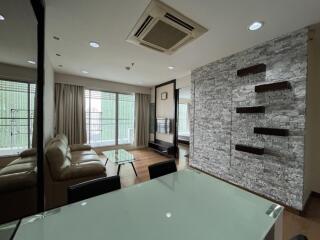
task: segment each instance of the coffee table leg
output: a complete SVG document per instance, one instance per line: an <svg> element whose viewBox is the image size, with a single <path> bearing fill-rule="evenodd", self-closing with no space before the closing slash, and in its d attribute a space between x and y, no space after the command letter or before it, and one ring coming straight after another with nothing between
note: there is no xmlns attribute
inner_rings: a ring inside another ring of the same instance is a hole
<svg viewBox="0 0 320 240"><path fill-rule="evenodd" d="M131 164L135 173L136 177L137 175L137 173L133 163L132 161Z"/></svg>
<svg viewBox="0 0 320 240"><path fill-rule="evenodd" d="M119 176L121 164L118 165L117 175Z"/></svg>

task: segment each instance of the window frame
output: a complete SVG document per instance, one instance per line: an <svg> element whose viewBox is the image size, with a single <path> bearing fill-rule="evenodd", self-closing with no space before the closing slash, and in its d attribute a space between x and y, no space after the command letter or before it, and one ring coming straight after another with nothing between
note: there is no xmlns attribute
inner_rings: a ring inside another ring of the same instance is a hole
<svg viewBox="0 0 320 240"><path fill-rule="evenodd" d="M89 108L89 112L90 112L91 106L91 96L90 92L93 91L97 91L107 93L111 93L115 94L115 142L114 140L115 144L113 145L104 145L92 146L95 147L109 147L122 146L131 145L135 143L123 143L119 144L119 138L118 140L119 134L119 94L123 95L127 95L134 96L134 93L128 93L109 91L105 90L101 90L95 89L86 88L83 90L88 91L89 91L89 104L90 104ZM92 144L90 142L90 121L88 125L87 123L85 124L89 126L89 129L87 139L88 144ZM134 115L134 117L134 129L135 127L135 122L136 120ZM91 118L89 113L89 115L89 122Z"/></svg>
<svg viewBox="0 0 320 240"><path fill-rule="evenodd" d="M27 149L33 148L32 147L32 133L31 129L34 127L31 124L31 119L34 121L35 121L35 115L31 118L31 104L30 106L31 100L30 102L31 89L31 85L35 85L35 89L34 96L36 96L36 88L37 86L36 81L31 81L12 78L0 77L0 81L4 81L18 83L22 83L27 84L27 92L28 96L27 103L27 118L13 118L16 119L27 119L28 135L28 142L26 148ZM1 149L0 152L0 158L17 156L24 150L26 149L22 148L20 149L15 149L19 151L12 153L16 150L14 149L12 149L11 153L5 154L1 154ZM7 119L5 118L1 118L0 116L0 119ZM36 98L34 101L35 104L36 100Z"/></svg>

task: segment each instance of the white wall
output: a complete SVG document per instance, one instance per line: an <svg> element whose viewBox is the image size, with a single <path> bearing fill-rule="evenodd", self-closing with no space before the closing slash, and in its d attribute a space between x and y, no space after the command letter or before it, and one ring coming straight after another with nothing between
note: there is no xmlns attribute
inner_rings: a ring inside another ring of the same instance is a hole
<svg viewBox="0 0 320 240"><path fill-rule="evenodd" d="M35 83L37 78L37 72L35 68L30 68L19 66L9 64L1 63L0 64L0 79L5 80L22 81L31 83Z"/></svg>
<svg viewBox="0 0 320 240"><path fill-rule="evenodd" d="M45 60L45 71L44 92L44 143L48 143L47 142L50 138L54 136L54 128L55 124L54 113L54 71L50 60L47 54L46 53Z"/></svg>
<svg viewBox="0 0 320 240"><path fill-rule="evenodd" d="M174 119L175 117L175 109L174 88L174 84L172 83L157 88L156 91L156 118L165 118ZM160 133L156 132L156 137L159 141L160 140L173 143L174 135L175 134L168 134ZM167 99L165 100L161 100L161 93L165 93L163 92L167 92Z"/></svg>
<svg viewBox="0 0 320 240"><path fill-rule="evenodd" d="M66 74L59 73L55 73L55 82L81 86L83 86L89 89L96 90L102 90L114 92L127 93L137 93L150 94L150 88L148 87L144 87L126 84L118 83L110 81L90 78Z"/></svg>
<svg viewBox="0 0 320 240"><path fill-rule="evenodd" d="M192 86L191 85L191 74L189 74L187 75L176 79L176 88L178 89L188 87Z"/></svg>

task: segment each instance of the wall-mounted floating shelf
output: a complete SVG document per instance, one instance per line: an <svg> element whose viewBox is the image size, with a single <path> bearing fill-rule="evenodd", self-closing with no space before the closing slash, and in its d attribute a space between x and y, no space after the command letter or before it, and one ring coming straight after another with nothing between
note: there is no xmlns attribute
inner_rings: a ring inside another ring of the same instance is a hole
<svg viewBox="0 0 320 240"><path fill-rule="evenodd" d="M236 113L265 113L265 106L254 106L250 107L237 107L236 109Z"/></svg>
<svg viewBox="0 0 320 240"><path fill-rule="evenodd" d="M259 64L245 68L240 69L237 71L237 75L238 77L242 77L250 74L255 74L263 72L266 72L266 65L264 64Z"/></svg>
<svg viewBox="0 0 320 240"><path fill-rule="evenodd" d="M255 127L254 129L254 133L257 134L271 135L280 136L288 136L289 134L289 130L287 129L268 128L259 127Z"/></svg>
<svg viewBox="0 0 320 240"><path fill-rule="evenodd" d="M264 148L250 146L238 144L236 144L235 147L236 150L239 151L246 152L258 155L263 155L264 153Z"/></svg>
<svg viewBox="0 0 320 240"><path fill-rule="evenodd" d="M263 92L272 91L284 90L291 89L291 85L290 82L286 81L280 81L282 82L278 82L272 83L259 85L255 86L255 92L259 93Z"/></svg>

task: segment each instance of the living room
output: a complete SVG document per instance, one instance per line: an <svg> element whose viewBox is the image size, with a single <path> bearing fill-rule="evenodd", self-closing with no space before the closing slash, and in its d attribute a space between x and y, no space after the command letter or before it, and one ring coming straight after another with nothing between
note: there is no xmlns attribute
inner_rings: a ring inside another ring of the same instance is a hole
<svg viewBox="0 0 320 240"><path fill-rule="evenodd" d="M86 239L93 230L99 240L105 235L117 240L136 235L137 239L210 239L232 239L236 236L242 239L318 239L320 222L320 161L318 151L319 123L320 41L320 4L316 1L282 0L276 4L265 1L256 2L248 0L242 3L218 1L137 0L133 1L37 0L13 0L0 2L0 111L0 225L0 239L52 239L65 233L72 239ZM88 232L67 230L62 224L74 220L82 227L99 219L99 223L90 225ZM226 230L229 221L234 225L235 235ZM120 222L132 226L125 230L119 230ZM110 212L115 216L114 222L105 218ZM141 220L133 221L137 214L141 214ZM165 223L156 216L164 215ZM189 221L187 211L194 217ZM184 232L177 230L183 224ZM156 230L161 225L165 231ZM169 227L166 221L173 221Z"/></svg>

